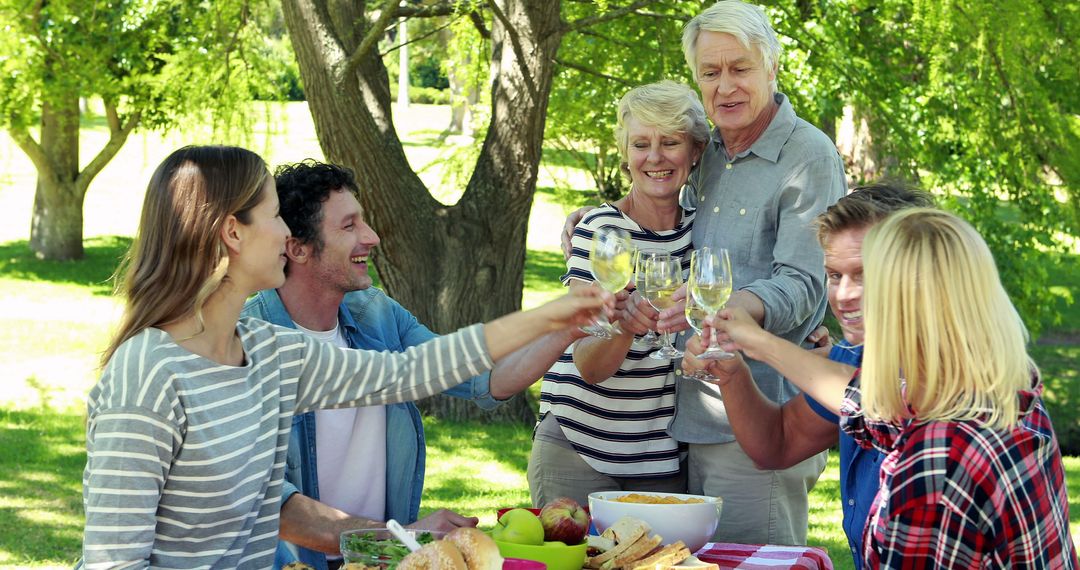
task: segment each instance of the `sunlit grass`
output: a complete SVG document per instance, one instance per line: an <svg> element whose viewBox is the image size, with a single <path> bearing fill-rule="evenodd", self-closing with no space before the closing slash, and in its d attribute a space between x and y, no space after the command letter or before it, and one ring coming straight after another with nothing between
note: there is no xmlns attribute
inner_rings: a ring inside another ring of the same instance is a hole
<svg viewBox="0 0 1080 570"><path fill-rule="evenodd" d="M81 472L85 462L82 414L58 413L52 410L37 410L15 411L0 409L0 446L4 459L0 463L0 565L72 566L79 553L82 535Z"/></svg>

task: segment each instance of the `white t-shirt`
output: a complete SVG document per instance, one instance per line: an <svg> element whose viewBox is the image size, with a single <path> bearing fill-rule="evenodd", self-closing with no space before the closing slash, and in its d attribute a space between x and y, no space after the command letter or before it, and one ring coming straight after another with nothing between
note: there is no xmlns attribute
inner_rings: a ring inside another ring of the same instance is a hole
<svg viewBox="0 0 1080 570"><path fill-rule="evenodd" d="M385 518L386 472L386 406L359 407L316 411L316 441L319 500L352 515L381 521ZM348 348L348 344L339 325L328 331L313 331L297 325L297 329L320 341Z"/></svg>

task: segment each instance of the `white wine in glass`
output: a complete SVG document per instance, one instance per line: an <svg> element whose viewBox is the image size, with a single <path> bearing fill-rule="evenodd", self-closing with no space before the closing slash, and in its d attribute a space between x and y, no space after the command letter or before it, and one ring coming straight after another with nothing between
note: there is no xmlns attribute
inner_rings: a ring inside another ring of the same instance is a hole
<svg viewBox="0 0 1080 570"><path fill-rule="evenodd" d="M626 287L633 275L632 244L629 234L624 230L611 226L605 226L595 230L590 247L590 266L596 284L611 293L615 293ZM590 326L582 327L582 331L601 338L611 338L620 332L618 328L610 323L605 316L601 315Z"/></svg>
<svg viewBox="0 0 1080 570"><path fill-rule="evenodd" d="M694 286L692 278L687 281L688 292L685 302L685 316L688 323L694 331L700 335L703 329L706 319L709 315L708 311L698 304L690 292L690 289ZM691 377L695 379L705 381L716 380L716 377L704 370L697 370ZM693 266L691 266L691 277L693 273Z"/></svg>
<svg viewBox="0 0 1080 570"><path fill-rule="evenodd" d="M645 264L645 288L644 293L645 297L656 310L661 311L674 305L673 295L682 284L682 268L680 258L669 255L658 255L647 260ZM666 332L662 334L663 346L656 351L650 354L651 358L662 360L681 357L683 353L675 348L670 341L670 334Z"/></svg>
<svg viewBox="0 0 1080 570"><path fill-rule="evenodd" d="M733 278L728 251L723 248L713 248L703 247L693 252L691 259L690 283L688 285L688 296L692 295L696 303L703 307L710 315L720 311L731 295L733 288ZM710 346L697 358L705 360L718 360L734 358L734 354L723 350L716 344L714 334Z"/></svg>
<svg viewBox="0 0 1080 570"><path fill-rule="evenodd" d="M634 284L640 295L644 298L645 292L645 284L644 280L646 260L657 255L666 255L665 251L652 249L635 249L634 256ZM646 347L651 348L657 348L661 346L660 338L655 332L650 329L647 333L640 338L639 342Z"/></svg>

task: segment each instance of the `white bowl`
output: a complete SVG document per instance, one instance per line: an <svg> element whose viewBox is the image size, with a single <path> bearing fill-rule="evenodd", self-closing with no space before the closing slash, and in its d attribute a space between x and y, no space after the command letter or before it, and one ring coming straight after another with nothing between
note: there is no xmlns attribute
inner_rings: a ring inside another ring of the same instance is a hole
<svg viewBox="0 0 1080 570"><path fill-rule="evenodd" d="M696 495L668 493L653 493L637 491L608 491L590 493L588 497L589 508L592 520L598 532L602 532L623 516L630 516L646 522L651 528L651 533L662 537L662 543L667 545L681 539L693 554L712 539L717 527L722 504L722 498ZM700 499L705 502L697 503L654 504L621 502L612 499L629 494L664 496L671 496L681 500L692 499Z"/></svg>

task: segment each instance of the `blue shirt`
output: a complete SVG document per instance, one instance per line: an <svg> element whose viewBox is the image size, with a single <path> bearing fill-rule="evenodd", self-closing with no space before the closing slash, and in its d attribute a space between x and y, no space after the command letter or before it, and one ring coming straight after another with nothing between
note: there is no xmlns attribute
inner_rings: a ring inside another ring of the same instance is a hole
<svg viewBox="0 0 1080 570"><path fill-rule="evenodd" d="M841 430L839 434L840 459L839 463L841 496L843 509L843 528L848 540L855 564L856 569L862 569L862 558L861 549L863 533L870 515L870 509L877 494L880 482L880 463L884 455L877 451L860 447L852 437ZM829 356L830 360L857 367L861 367L862 353L862 346L854 346L842 340L832 348ZM840 418L807 395L804 395L808 404L818 415L827 421L839 425Z"/></svg>
<svg viewBox="0 0 1080 570"><path fill-rule="evenodd" d="M392 518L403 524L414 523L418 519L425 469L425 440L419 411L413 403L386 405L386 519ZM346 294L338 312L338 321L350 348L402 352L409 347L421 344L436 336L403 307L376 287ZM319 496L316 453L316 424L314 412L293 417L281 504L298 492L317 500ZM241 315L262 319L284 327L295 328L295 324L285 308L276 290L264 290L249 299ZM489 373L483 373L448 391L444 394L472 400L483 409L492 409L500 403L490 395ZM274 568L298 560L320 570L327 570L325 554L280 541Z"/></svg>

